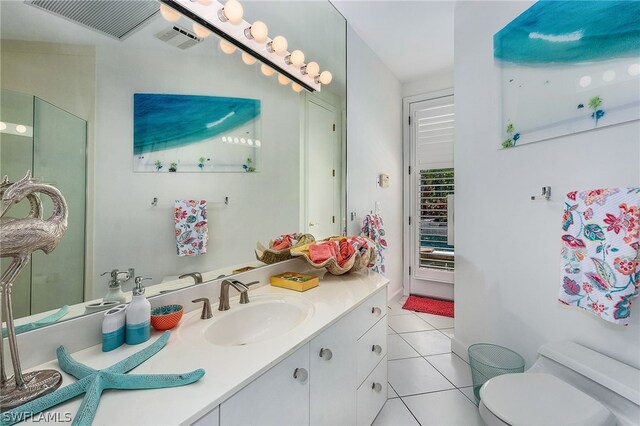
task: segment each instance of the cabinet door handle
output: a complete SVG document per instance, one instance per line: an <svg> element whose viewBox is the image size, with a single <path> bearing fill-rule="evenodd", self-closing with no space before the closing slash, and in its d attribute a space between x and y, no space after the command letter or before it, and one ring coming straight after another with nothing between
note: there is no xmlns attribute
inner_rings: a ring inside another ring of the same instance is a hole
<svg viewBox="0 0 640 426"><path fill-rule="evenodd" d="M308 373L306 369L302 368L296 368L293 374L293 378L297 380L299 383L303 384L307 381L308 375Z"/></svg>
<svg viewBox="0 0 640 426"><path fill-rule="evenodd" d="M376 355L380 355L382 351L382 347L379 345L373 345L372 348L372 353L373 351Z"/></svg>
<svg viewBox="0 0 640 426"><path fill-rule="evenodd" d="M371 313L375 316L380 316L382 312L382 310L378 307L373 307Z"/></svg>
<svg viewBox="0 0 640 426"><path fill-rule="evenodd" d="M373 382L372 385L372 389L377 392L381 392L382 388L382 386L381 384L377 382Z"/></svg>
<svg viewBox="0 0 640 426"><path fill-rule="evenodd" d="M326 348L321 348L318 356L327 361L332 359L332 352L330 349Z"/></svg>

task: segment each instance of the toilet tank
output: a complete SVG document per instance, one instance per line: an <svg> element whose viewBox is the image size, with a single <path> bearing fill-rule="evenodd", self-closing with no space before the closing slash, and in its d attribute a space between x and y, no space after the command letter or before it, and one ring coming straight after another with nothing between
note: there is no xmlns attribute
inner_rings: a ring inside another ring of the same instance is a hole
<svg viewBox="0 0 640 426"><path fill-rule="evenodd" d="M564 341L551 343L541 346L538 352L539 356L537 360L527 372L545 373L552 374L595 398L610 410L616 417L619 425L640 425L640 370L573 342Z"/></svg>

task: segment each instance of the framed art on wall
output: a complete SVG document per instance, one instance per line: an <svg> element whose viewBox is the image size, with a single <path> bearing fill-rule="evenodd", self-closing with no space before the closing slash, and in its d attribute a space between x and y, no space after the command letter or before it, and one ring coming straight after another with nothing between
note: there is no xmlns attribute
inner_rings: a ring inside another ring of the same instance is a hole
<svg viewBox="0 0 640 426"><path fill-rule="evenodd" d="M551 1L545 0L536 3L494 35L494 59L501 72L502 124L501 148L506 148L640 119L640 1Z"/></svg>

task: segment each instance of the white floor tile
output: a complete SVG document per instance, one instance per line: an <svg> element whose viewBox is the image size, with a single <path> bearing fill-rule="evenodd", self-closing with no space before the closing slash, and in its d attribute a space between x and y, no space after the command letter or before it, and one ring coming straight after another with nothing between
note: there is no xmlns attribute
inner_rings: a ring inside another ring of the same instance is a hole
<svg viewBox="0 0 640 426"><path fill-rule="evenodd" d="M391 385L389 383L388 388L388 397L389 399L394 398L398 398L398 394L393 389Z"/></svg>
<svg viewBox="0 0 640 426"><path fill-rule="evenodd" d="M387 334L391 335L392 334L396 334L396 333L392 328L388 326L387 329Z"/></svg>
<svg viewBox="0 0 640 426"><path fill-rule="evenodd" d="M416 313L420 318L426 321L436 329L453 328L454 326L454 318L443 316L425 313Z"/></svg>
<svg viewBox="0 0 640 426"><path fill-rule="evenodd" d="M472 403L460 392L456 389L447 391L407 397L403 399L413 414L418 420L422 426L436 425L439 426L450 425L461 426L484 425L479 415L478 408Z"/></svg>
<svg viewBox="0 0 640 426"><path fill-rule="evenodd" d="M423 358L408 358L410 359L393 360L388 362L388 380L400 397L401 396L430 392L454 388L454 386L447 380L430 364Z"/></svg>
<svg viewBox="0 0 640 426"><path fill-rule="evenodd" d="M454 336L454 328L448 328L446 329L440 329L439 331L443 333L449 337L449 338L453 338Z"/></svg>
<svg viewBox="0 0 640 426"><path fill-rule="evenodd" d="M400 399L396 397L396 399L387 400L382 409L372 424L374 426L419 426L419 423L415 419L411 413Z"/></svg>
<svg viewBox="0 0 640 426"><path fill-rule="evenodd" d="M426 322L422 320L414 314L408 315L402 315L390 316L388 319L388 323L391 328L398 333L402 333L418 331L429 330L433 330L433 327Z"/></svg>
<svg viewBox="0 0 640 426"><path fill-rule="evenodd" d="M442 374L458 388L470 386L473 384L470 367L466 362L453 353L430 356L426 357L427 361L430 363Z"/></svg>
<svg viewBox="0 0 640 426"><path fill-rule="evenodd" d="M407 333L401 336L416 350L423 356L442 354L451 352L451 341L449 338L438 331L434 330L430 331L426 331Z"/></svg>
<svg viewBox="0 0 640 426"><path fill-rule="evenodd" d="M391 316L404 315L413 314L413 312L411 311L402 309L402 307L404 303L397 303L391 302L388 306L388 314Z"/></svg>
<svg viewBox="0 0 640 426"><path fill-rule="evenodd" d="M391 360L405 358L418 357L421 355L413 349L401 336L397 334L387 336L388 354L388 359Z"/></svg>
<svg viewBox="0 0 640 426"><path fill-rule="evenodd" d="M477 406L478 404L476 401L475 395L473 389L473 387L466 387L458 389L467 397L467 398Z"/></svg>

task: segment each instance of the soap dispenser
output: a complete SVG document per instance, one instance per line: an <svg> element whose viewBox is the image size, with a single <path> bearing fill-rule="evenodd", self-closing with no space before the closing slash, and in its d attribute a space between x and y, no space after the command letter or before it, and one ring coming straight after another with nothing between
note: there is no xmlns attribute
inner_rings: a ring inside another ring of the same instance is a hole
<svg viewBox="0 0 640 426"><path fill-rule="evenodd" d="M140 344L146 341L150 338L150 329L151 307L150 303L145 296L145 290L142 284L142 280L152 279L139 276L134 279L135 284L132 293L132 300L126 311L126 343L130 345Z"/></svg>

